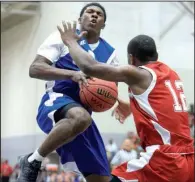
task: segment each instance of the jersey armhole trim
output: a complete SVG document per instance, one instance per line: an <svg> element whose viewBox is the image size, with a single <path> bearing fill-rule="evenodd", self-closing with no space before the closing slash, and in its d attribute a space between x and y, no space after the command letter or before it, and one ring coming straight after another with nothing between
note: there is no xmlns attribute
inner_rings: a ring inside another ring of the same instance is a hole
<svg viewBox="0 0 195 182"><path fill-rule="evenodd" d="M151 91L152 91L156 84L157 79L157 75L156 74L153 70L149 68L144 66L140 66L140 68L142 68L150 72L152 76L152 80L149 86L146 90L144 90L146 91L141 94L137 95L132 93L133 96L138 97L142 97L144 95L149 95Z"/></svg>

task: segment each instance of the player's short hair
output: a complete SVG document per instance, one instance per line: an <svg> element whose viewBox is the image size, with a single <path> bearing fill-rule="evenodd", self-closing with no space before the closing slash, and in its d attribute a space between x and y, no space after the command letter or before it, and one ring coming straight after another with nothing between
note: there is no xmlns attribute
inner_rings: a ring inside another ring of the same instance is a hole
<svg viewBox="0 0 195 182"><path fill-rule="evenodd" d="M133 54L131 55L137 58L142 62L155 61L157 61L158 57L158 53L157 53L155 41L150 36L144 35L139 35L130 40L130 41L127 48L128 54Z"/></svg>
<svg viewBox="0 0 195 182"><path fill-rule="evenodd" d="M95 3L89 3L85 5L82 9L80 13L80 17L81 17L86 9L91 6L96 6L100 8L103 12L104 14L104 22L106 22L106 19L107 17L105 9L101 4L97 3L93 2Z"/></svg>

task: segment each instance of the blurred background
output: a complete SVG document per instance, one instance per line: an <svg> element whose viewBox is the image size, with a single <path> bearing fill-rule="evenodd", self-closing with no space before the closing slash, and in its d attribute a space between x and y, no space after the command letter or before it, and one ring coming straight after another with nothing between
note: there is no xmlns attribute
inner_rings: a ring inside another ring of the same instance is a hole
<svg viewBox="0 0 195 182"><path fill-rule="evenodd" d="M28 76L29 67L35 57L37 49L39 46L49 34L56 30L56 26L60 24L62 20L75 20L79 18L79 14L82 8L87 2L1 2L1 176L5 176L14 182L20 170L17 163L19 156L32 152L37 148L45 136L38 127L36 121L37 108L45 88L44 86L45 82L33 79ZM189 124L193 138L194 136L194 2L102 2L101 4L105 7L107 14L106 26L101 35L105 39L115 47L121 64L127 64L126 53L126 47L130 39L139 34L146 34L154 38L158 47L159 59L173 68L180 76L183 81L185 94L187 98L189 109ZM102 135L105 143L109 160L112 168L119 163L113 158L122 148L132 153L131 158L138 158L141 150L132 115L123 125L110 116L112 109L103 113L92 114ZM39 182L52 182L56 181L67 182L85 181L82 178L72 173L65 173L59 163L59 158L54 151L44 162L45 167L38 179ZM123 99L128 99L127 88L126 84L119 84L119 94Z"/></svg>

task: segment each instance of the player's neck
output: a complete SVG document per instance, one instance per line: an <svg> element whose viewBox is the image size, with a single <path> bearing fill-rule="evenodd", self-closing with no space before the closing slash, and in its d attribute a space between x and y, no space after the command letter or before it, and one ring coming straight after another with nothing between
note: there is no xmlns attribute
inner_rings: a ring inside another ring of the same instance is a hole
<svg viewBox="0 0 195 182"><path fill-rule="evenodd" d="M99 39L99 35L93 36L95 35L91 36L89 35L86 37L88 44L93 44L97 43Z"/></svg>
<svg viewBox="0 0 195 182"><path fill-rule="evenodd" d="M146 65L152 63L154 63L154 61L149 61L147 62L143 62L145 63L141 62L143 63L139 62L136 64L137 67Z"/></svg>
<svg viewBox="0 0 195 182"><path fill-rule="evenodd" d="M89 44L93 44L98 42L100 34L88 33L86 38L88 43Z"/></svg>

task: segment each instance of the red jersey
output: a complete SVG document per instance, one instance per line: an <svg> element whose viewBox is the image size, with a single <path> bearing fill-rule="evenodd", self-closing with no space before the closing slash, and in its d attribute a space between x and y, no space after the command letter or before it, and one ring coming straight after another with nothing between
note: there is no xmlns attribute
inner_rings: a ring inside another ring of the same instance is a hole
<svg viewBox="0 0 195 182"><path fill-rule="evenodd" d="M145 147L153 145L160 145L163 150L169 152L174 152L189 153L193 152L193 140L190 136L190 130L188 122L188 116L186 100L185 96L183 92L183 84L176 72L169 67L163 63L157 61L140 67L140 69L144 69L148 70L151 74L153 78L152 82L148 88L143 94L139 95L134 95L129 88L130 103L137 131L142 143L142 146L145 150Z"/></svg>

